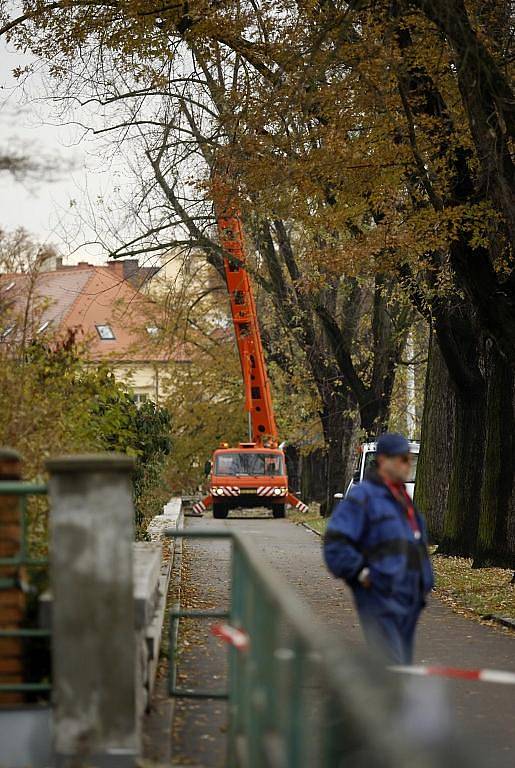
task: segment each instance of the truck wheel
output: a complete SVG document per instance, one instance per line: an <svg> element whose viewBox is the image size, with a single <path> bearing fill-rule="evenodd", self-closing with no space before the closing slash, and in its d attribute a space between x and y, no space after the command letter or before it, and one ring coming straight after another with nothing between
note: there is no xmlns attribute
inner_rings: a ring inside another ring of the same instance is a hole
<svg viewBox="0 0 515 768"><path fill-rule="evenodd" d="M272 508L273 517L277 519L286 517L285 516L285 504L274 504Z"/></svg>
<svg viewBox="0 0 515 768"><path fill-rule="evenodd" d="M217 519L222 519L227 518L229 510L225 504L219 503L213 503L213 517Z"/></svg>

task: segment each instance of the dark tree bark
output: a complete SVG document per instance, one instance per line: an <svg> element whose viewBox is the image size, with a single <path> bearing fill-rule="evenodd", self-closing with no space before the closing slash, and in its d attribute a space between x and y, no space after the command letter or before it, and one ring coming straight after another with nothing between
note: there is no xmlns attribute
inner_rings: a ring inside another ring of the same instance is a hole
<svg viewBox="0 0 515 768"><path fill-rule="evenodd" d="M451 474L454 437L455 398L446 364L439 348L435 335L432 333L430 339L425 391L425 396L421 435L421 448L417 468L415 501L426 517L430 537L432 542L438 543L442 540L449 487L449 479Z"/></svg>
<svg viewBox="0 0 515 768"><path fill-rule="evenodd" d="M301 457L301 498L321 503L325 501L327 493L326 479L327 473L327 456L325 450L321 448L317 448Z"/></svg>
<svg viewBox="0 0 515 768"><path fill-rule="evenodd" d="M494 345L490 343L487 358L488 381L487 394L486 437L480 514L474 562L474 567L489 566L515 567L515 417L514 413L515 381L513 369L497 351Z"/></svg>
<svg viewBox="0 0 515 768"><path fill-rule="evenodd" d="M285 454L289 486L292 491L296 494L301 494L302 472L302 457L297 446L291 445L287 445L285 449ZM312 500L311 496L305 496L303 501L310 501Z"/></svg>
<svg viewBox="0 0 515 768"><path fill-rule="evenodd" d="M439 347L448 369L454 393L454 425L452 462L443 532L439 552L446 554L469 556L474 552L479 520L485 437L486 403L486 389L482 356L482 339L477 323L476 314L469 303L456 297L438 305L435 326Z"/></svg>
<svg viewBox="0 0 515 768"><path fill-rule="evenodd" d="M334 493L345 491L345 486L348 481L352 459L352 451L356 428L356 417L353 408L354 404L353 399L348 392L341 392L335 391L326 401L321 413L321 417L326 447L326 494L321 503L320 514L325 517L331 514L334 504Z"/></svg>
<svg viewBox="0 0 515 768"><path fill-rule="evenodd" d="M486 406L484 390L479 386L455 393L455 416L454 447L446 513L442 538L438 553L464 556L471 556L475 549L479 519L485 432L485 418Z"/></svg>

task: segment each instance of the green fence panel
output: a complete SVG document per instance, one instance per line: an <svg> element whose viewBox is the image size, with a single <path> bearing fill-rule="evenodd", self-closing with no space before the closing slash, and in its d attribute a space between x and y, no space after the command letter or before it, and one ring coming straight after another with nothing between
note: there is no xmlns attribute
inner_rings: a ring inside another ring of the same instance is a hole
<svg viewBox="0 0 515 768"><path fill-rule="evenodd" d="M22 481L8 480L10 481L0 481L0 495L19 497L21 520L21 538L18 554L14 557L0 557L0 566L8 566L28 569L35 568L48 568L48 558L31 558L28 544L29 528L27 498L31 496L44 495L48 492L45 484ZM29 641L51 637L50 630L45 629L21 627L17 628L1 627L0 632L0 638L17 638ZM22 682L24 683L10 684L0 683L0 692L15 693L39 693L51 691L51 683L43 682ZM0 579L0 590L11 588L18 585L17 580L9 579Z"/></svg>
<svg viewBox="0 0 515 768"><path fill-rule="evenodd" d="M363 653L351 650L317 621L310 610L284 581L258 554L250 539L234 531L205 529L201 531L168 531L167 535L195 539L226 538L232 542L231 602L229 614L232 626L249 634L248 650L229 648L229 688L228 768L453 768L457 765L477 766L474 755L444 731L430 743L415 731L404 727L407 713L402 679L390 673ZM173 683L174 695L205 696L210 692L178 691ZM170 666L175 669L174 646L171 642ZM185 615L206 616L208 612L190 612Z"/></svg>

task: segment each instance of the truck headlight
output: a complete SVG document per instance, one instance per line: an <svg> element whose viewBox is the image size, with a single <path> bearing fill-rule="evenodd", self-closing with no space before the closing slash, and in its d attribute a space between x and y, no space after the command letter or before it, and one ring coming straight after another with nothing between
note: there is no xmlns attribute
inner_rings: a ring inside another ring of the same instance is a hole
<svg viewBox="0 0 515 768"><path fill-rule="evenodd" d="M277 495L282 495L283 491L284 490L280 488L276 488L274 491L274 494Z"/></svg>

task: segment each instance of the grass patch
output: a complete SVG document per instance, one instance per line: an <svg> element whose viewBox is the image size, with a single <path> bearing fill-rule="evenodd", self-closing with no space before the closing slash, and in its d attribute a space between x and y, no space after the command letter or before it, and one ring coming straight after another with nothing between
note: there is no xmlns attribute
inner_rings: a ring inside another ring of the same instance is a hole
<svg viewBox="0 0 515 768"><path fill-rule="evenodd" d="M472 559L442 556L432 554L432 559L436 582L435 595L459 613L472 615L476 618L491 614L495 614L505 617L515 618L515 585L510 583L513 575L513 570L497 568L488 568L472 569ZM323 535L329 519L320 517L318 505L312 504L308 512L303 514L295 510L289 512L288 519L297 524L303 523Z"/></svg>
<svg viewBox="0 0 515 768"><path fill-rule="evenodd" d="M509 583L513 575L513 570L497 568L487 568L473 569L471 560L467 558L432 555L436 579L436 594L456 611L464 613L471 613L478 617L490 614L496 614L506 617L515 618L515 585Z"/></svg>
<svg viewBox="0 0 515 768"><path fill-rule="evenodd" d="M314 503L310 504L308 512L302 513L294 509L289 510L287 516L290 521L299 524L305 524L319 533L324 534L327 524L329 518L321 518L319 511L319 504Z"/></svg>

